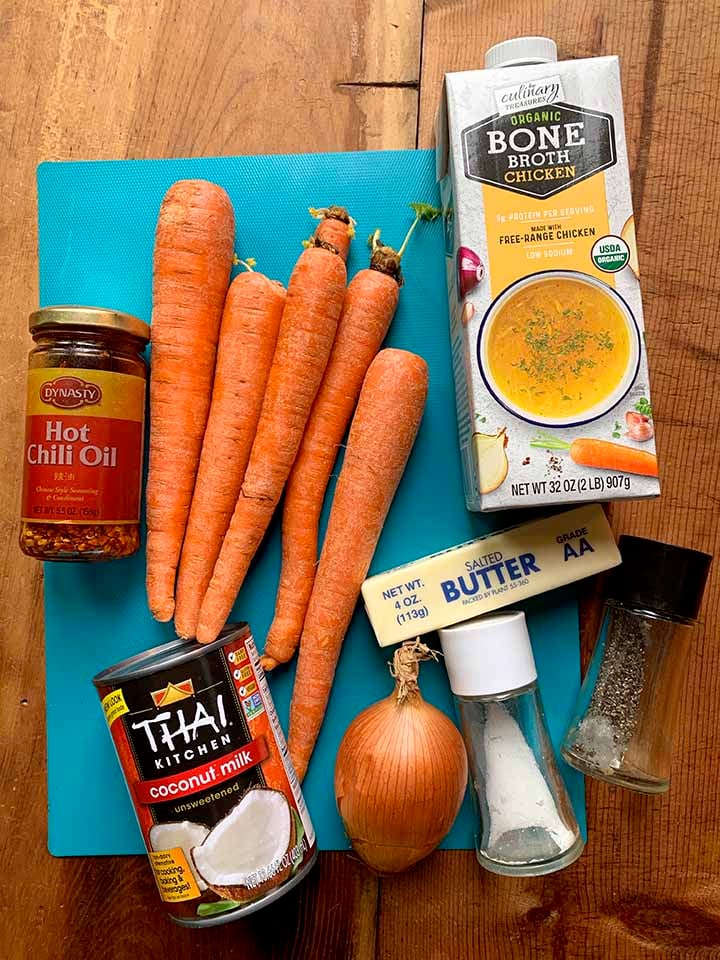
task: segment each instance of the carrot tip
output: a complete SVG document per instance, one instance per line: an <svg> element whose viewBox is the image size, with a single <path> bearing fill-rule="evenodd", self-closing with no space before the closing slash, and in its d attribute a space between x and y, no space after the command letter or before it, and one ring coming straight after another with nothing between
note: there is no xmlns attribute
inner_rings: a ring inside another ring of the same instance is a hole
<svg viewBox="0 0 720 960"><path fill-rule="evenodd" d="M170 602L161 606L150 606L152 617L159 622L167 622L172 619L174 612L174 602L170 600Z"/></svg>
<svg viewBox="0 0 720 960"><path fill-rule="evenodd" d="M383 273L389 276L397 282L398 286L402 286L404 282L401 269L401 257L399 253L392 248L378 242L372 249L370 269ZM379 237L379 230L377 234Z"/></svg>
<svg viewBox="0 0 720 960"><path fill-rule="evenodd" d="M319 208L309 207L308 211L311 217L315 219L336 219L351 226L355 224L355 220L349 214L345 208L337 205L332 205L328 207Z"/></svg>
<svg viewBox="0 0 720 960"><path fill-rule="evenodd" d="M215 639L219 632L220 631L213 631L213 629L203 625L203 624L199 622L196 632L195 640L201 644L211 643Z"/></svg>
<svg viewBox="0 0 720 960"><path fill-rule="evenodd" d="M263 654L260 659L261 665L266 672L268 672L272 670L279 665L279 661L272 657L268 655Z"/></svg>

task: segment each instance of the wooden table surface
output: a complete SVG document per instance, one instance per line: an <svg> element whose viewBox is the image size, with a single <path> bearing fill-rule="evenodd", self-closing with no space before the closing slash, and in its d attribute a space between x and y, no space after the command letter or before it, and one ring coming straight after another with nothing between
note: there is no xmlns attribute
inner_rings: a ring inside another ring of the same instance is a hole
<svg viewBox="0 0 720 960"><path fill-rule="evenodd" d="M618 53L622 70L663 488L661 500L614 508L614 528L718 553L719 486L720 224L718 89L720 74L720 4L715 0L564 0L460 2L456 0L242 0L1 0L0 10L0 142L2 146L0 240L4 325L0 374L1 593L0 810L3 880L0 902L0 954L6 958L195 957L350 958L603 958L720 958L720 711L719 580L714 569L687 678L670 794L647 798L593 782L588 785L589 844L578 864L548 879L500 879L480 870L471 852L437 853L404 877L378 880L347 854L326 854L300 889L246 921L200 932L179 929L165 920L145 858L54 859L47 853L41 566L23 557L16 546L28 313L37 303L35 166L42 159L127 158L429 146L443 71L478 67L490 43L533 32L556 37L563 58ZM78 816L82 816L82 784L78 784Z"/></svg>

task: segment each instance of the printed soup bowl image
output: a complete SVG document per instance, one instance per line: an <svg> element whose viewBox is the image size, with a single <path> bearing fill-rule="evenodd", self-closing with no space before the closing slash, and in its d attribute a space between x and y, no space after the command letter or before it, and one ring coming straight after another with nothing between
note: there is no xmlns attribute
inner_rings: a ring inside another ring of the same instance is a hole
<svg viewBox="0 0 720 960"><path fill-rule="evenodd" d="M478 343L478 360L481 374L490 393L511 414L533 424L556 427L580 425L603 416L621 401L633 385L640 362L641 341L638 325L629 307L617 292L601 280L574 271L546 271L523 278L505 289L490 306L482 321Z"/></svg>

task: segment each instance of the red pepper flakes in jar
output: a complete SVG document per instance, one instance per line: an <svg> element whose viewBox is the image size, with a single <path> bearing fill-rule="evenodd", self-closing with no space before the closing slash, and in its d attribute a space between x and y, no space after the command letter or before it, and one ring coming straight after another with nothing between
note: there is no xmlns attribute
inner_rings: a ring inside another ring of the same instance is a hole
<svg viewBox="0 0 720 960"><path fill-rule="evenodd" d="M149 340L149 326L138 318L109 309L78 306L50 306L30 315L29 328L35 342L29 360L20 545L24 553L37 559L70 561L111 559L130 556L140 547L140 516L147 365L142 355Z"/></svg>

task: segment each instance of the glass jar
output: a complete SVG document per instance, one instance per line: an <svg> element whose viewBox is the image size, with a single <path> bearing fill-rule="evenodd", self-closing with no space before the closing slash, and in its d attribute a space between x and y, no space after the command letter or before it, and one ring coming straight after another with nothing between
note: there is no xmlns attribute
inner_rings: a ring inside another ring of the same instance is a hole
<svg viewBox="0 0 720 960"><path fill-rule="evenodd" d="M622 536L618 544L623 561L611 578L597 642L562 749L566 762L587 775L643 793L662 793L669 788L672 745L694 625L699 610L711 559L707 554L636 537Z"/></svg>
<svg viewBox="0 0 720 960"><path fill-rule="evenodd" d="M149 326L134 316L97 307L58 306L41 309L30 315L29 328L35 342L29 357L20 547L29 556L45 560L94 560L126 557L136 552L140 543L140 516L147 367L143 354L149 339Z"/></svg>
<svg viewBox="0 0 720 960"><path fill-rule="evenodd" d="M490 615L438 631L457 707L469 762L472 798L478 818L476 850L479 863L491 872L513 876L537 876L555 872L573 863L583 851L584 843L550 742L537 683L537 674L524 614L518 611Z"/></svg>

